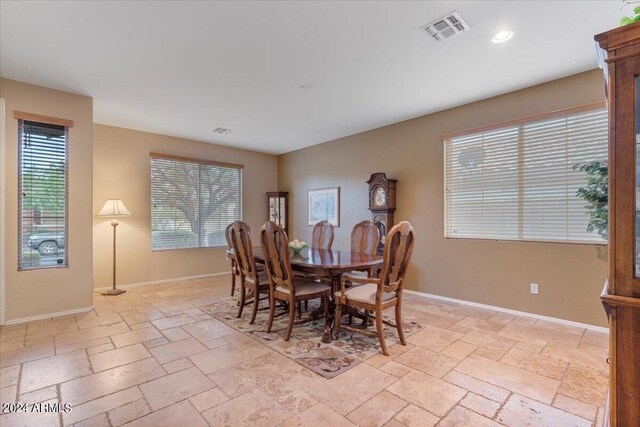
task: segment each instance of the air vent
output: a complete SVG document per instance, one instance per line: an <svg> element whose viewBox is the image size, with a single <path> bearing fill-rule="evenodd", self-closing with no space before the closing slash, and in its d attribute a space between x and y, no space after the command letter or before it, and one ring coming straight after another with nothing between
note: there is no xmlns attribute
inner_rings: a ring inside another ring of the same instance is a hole
<svg viewBox="0 0 640 427"><path fill-rule="evenodd" d="M462 32L471 29L468 25L457 12L453 12L420 28L437 41L441 41L452 37Z"/></svg>
<svg viewBox="0 0 640 427"><path fill-rule="evenodd" d="M213 132L217 134L224 135L231 133L231 131L230 129L222 128L219 127L213 130Z"/></svg>

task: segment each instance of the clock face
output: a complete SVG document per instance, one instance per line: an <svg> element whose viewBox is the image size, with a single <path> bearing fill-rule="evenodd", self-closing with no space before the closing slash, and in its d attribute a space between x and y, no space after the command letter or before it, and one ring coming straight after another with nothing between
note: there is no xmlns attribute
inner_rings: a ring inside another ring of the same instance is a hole
<svg viewBox="0 0 640 427"><path fill-rule="evenodd" d="M381 187L377 187L374 192L374 206L379 207L385 206L386 202L386 193L385 189Z"/></svg>

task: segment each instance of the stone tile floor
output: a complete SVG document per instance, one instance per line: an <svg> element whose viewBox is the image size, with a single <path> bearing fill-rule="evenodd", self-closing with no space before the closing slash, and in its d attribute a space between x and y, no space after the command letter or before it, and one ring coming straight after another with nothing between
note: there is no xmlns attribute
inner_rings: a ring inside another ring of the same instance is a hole
<svg viewBox="0 0 640 427"><path fill-rule="evenodd" d="M193 426L349 425L372 426L598 426L603 416L607 386L607 334L409 295L405 295L404 316L420 322L424 329L408 338L408 346L391 346L389 358L379 354L334 379L325 379L263 345L223 325L200 310L230 291L228 275L135 288L113 298L95 294L93 312L0 328L0 401L22 403L71 404L71 413L12 413L0 415L1 426Z"/></svg>

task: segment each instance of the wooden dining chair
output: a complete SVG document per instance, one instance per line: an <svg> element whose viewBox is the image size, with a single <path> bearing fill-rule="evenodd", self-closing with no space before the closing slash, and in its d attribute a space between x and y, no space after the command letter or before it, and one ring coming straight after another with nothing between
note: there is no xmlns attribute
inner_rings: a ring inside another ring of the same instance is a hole
<svg viewBox="0 0 640 427"><path fill-rule="evenodd" d="M252 242L250 229L248 225L241 221L236 221L231 224L229 236L231 244L235 254L237 270L239 270L240 282L240 297L239 308L237 317L240 318L242 314L244 306L249 303L253 303L253 307L250 324L254 323L258 310L260 299L260 294L269 295L269 283L266 272L259 270L256 264L252 249ZM247 290L251 291L252 300L247 301Z"/></svg>
<svg viewBox="0 0 640 427"><path fill-rule="evenodd" d="M229 253L228 256L231 262L231 296L234 296L236 285L236 279L240 274L239 270L237 267L237 263L235 253ZM230 223L226 228L225 233L225 237L228 245L228 249L231 250L233 249L231 242L231 236L230 238L231 228L234 223Z"/></svg>
<svg viewBox="0 0 640 427"><path fill-rule="evenodd" d="M403 332L401 314L403 283L406 271L412 254L415 237L415 231L409 222L403 221L393 227L387 235L384 248L382 269L379 278L367 278L348 276L343 276L341 283L341 289L335 295L337 304L336 315L336 338L342 328L361 333L372 337L377 335L383 355L388 355L384 334L383 323L396 327L401 345L406 345ZM374 312L375 316L376 334L370 331L341 324L342 309L344 305ZM382 319L382 311L395 306L395 325ZM347 289L345 285L349 282L362 284Z"/></svg>
<svg viewBox="0 0 640 427"><path fill-rule="evenodd" d="M300 324L312 320L311 318L295 322L296 305L311 299L321 298L324 310L325 318L328 311L328 301L331 294L331 287L325 284L302 277L294 276L291 265L288 242L288 237L285 231L273 221L268 221L262 228L260 234L260 242L265 262L265 266L270 285L270 309L267 332L271 332L275 310L275 301L279 300L288 303L289 309L289 322L285 340L289 341L294 324Z"/></svg>
<svg viewBox="0 0 640 427"><path fill-rule="evenodd" d="M328 220L323 220L314 225L312 232L311 248L316 249L331 249L334 238L334 227Z"/></svg>
<svg viewBox="0 0 640 427"><path fill-rule="evenodd" d="M374 255L376 254L380 239L380 232L377 226L371 221L365 220L356 224L353 228L351 234L351 252L355 252L370 255ZM346 275L373 277L377 276L377 272L378 268L361 271L354 271L346 274ZM363 320L363 324L368 326L369 318L369 312L365 310L365 315ZM349 324L352 324L353 317L349 313Z"/></svg>
<svg viewBox="0 0 640 427"><path fill-rule="evenodd" d="M355 252L370 255L375 255L380 241L380 232L377 226L371 221L365 220L356 224L353 228L351 234L351 252ZM374 272L367 271L371 277Z"/></svg>
<svg viewBox="0 0 640 427"><path fill-rule="evenodd" d="M371 221L365 220L354 225L351 234L351 251L354 252L363 253L373 255L375 254L380 240L380 233L378 227Z"/></svg>

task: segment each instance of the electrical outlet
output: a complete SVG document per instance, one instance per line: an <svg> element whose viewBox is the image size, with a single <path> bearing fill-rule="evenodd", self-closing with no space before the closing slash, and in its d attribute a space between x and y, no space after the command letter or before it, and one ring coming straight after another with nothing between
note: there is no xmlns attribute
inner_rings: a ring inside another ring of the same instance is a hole
<svg viewBox="0 0 640 427"><path fill-rule="evenodd" d="M535 295L539 294L538 284L536 283L531 283L530 286L530 290L531 294L535 294Z"/></svg>

